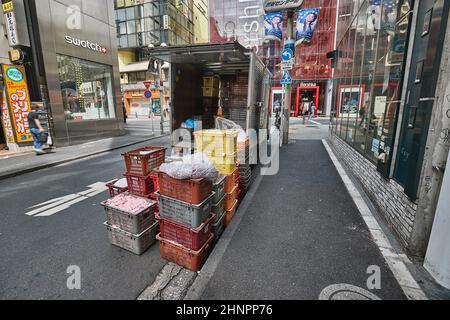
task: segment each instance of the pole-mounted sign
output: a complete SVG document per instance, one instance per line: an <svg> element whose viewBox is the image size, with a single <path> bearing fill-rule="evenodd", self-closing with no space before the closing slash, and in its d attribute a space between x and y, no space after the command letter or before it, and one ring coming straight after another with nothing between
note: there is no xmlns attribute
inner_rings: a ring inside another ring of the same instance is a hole
<svg viewBox="0 0 450 320"><path fill-rule="evenodd" d="M17 27L16 19L14 11L14 6L12 1L7 1L9 2L4 2L2 3L2 7L4 14L4 19L6 26L7 33L9 44L12 47L19 45L19 39Z"/></svg>
<svg viewBox="0 0 450 320"><path fill-rule="evenodd" d="M274 12L287 10L300 8L299 7L303 4L303 0L266 0L264 3L264 10L267 12Z"/></svg>

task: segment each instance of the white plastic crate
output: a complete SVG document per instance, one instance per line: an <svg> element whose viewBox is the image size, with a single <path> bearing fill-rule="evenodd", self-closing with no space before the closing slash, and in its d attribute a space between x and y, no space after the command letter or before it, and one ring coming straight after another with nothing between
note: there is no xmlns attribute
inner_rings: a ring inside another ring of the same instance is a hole
<svg viewBox="0 0 450 320"><path fill-rule="evenodd" d="M214 196L214 193L203 202L198 205L194 205L171 198L163 196L158 193L155 194L158 196L160 215L162 217L171 220L194 229L198 228L209 216L211 213L212 204L212 200Z"/></svg>
<svg viewBox="0 0 450 320"><path fill-rule="evenodd" d="M109 239L111 244L131 252L137 255L141 255L149 249L156 241L156 236L157 232L158 222L156 222L149 228L143 232L137 235L125 231L115 226L113 226L105 222L104 224L107 228Z"/></svg>

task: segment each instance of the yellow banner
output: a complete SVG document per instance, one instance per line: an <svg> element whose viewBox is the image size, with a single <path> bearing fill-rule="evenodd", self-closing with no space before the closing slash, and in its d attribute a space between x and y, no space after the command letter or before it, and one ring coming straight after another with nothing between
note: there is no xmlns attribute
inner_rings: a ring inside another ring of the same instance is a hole
<svg viewBox="0 0 450 320"><path fill-rule="evenodd" d="M2 6L4 14L5 13L9 12L14 10L13 3L11 0L10 2L4 3Z"/></svg>
<svg viewBox="0 0 450 320"><path fill-rule="evenodd" d="M6 91L6 96L11 117L12 126L14 130L16 141L18 143L23 143L32 142L33 138L29 128L27 117L31 110L30 109L31 103L26 78L24 66L3 65L2 67Z"/></svg>

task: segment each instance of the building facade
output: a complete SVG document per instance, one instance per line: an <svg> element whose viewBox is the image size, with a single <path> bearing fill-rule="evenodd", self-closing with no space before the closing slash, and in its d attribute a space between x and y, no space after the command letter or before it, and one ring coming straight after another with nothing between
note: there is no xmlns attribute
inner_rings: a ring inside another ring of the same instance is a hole
<svg viewBox="0 0 450 320"><path fill-rule="evenodd" d="M150 60L146 54L147 48L151 46L192 44L196 41L208 41L208 33L205 33L205 18L203 14L207 14L207 3L203 0L114 0L116 16L117 34L117 45L119 49L119 62L121 78L121 86L123 94L123 104L129 117L147 118L152 114L161 114L161 110L167 107L170 101L170 90L168 86L169 64L159 65ZM144 95L147 89L145 82L151 83L150 90L153 96L149 99Z"/></svg>
<svg viewBox="0 0 450 320"><path fill-rule="evenodd" d="M332 69L331 62L327 57L327 53L333 51L335 46L336 10L336 0L305 0L301 8L320 8L319 21L312 43L308 46L297 46L296 62L292 73L293 77L292 116L300 116L304 105L313 102L318 106L316 115L329 115L331 110ZM236 40L248 48L254 49L267 66L274 76L273 103L277 100L277 96L281 95L281 89L280 80L282 75L280 66L283 43L275 41L264 42L264 17L263 0L237 0L211 0L210 9L211 14L210 21L211 42L220 42Z"/></svg>
<svg viewBox="0 0 450 320"><path fill-rule="evenodd" d="M106 0L96 1L67 1L63 3L52 0L28 1L12 0L17 24L17 33L19 41L14 48L19 49L24 58L18 63L24 66L27 78L30 100L43 103L49 127L55 146L64 146L101 138L124 134L122 110L120 106L120 82L117 55L114 8L111 2Z"/></svg>
<svg viewBox="0 0 450 320"><path fill-rule="evenodd" d="M353 1L341 0L338 12L339 16L333 108L332 143L336 151L359 180L386 220L395 232L399 240L412 256L424 259L434 229L435 215L446 165L450 143L449 135L450 119L448 109L448 87L450 46L450 27L448 23L450 3L444 0L430 1L387 0ZM450 216L450 208L445 213Z"/></svg>

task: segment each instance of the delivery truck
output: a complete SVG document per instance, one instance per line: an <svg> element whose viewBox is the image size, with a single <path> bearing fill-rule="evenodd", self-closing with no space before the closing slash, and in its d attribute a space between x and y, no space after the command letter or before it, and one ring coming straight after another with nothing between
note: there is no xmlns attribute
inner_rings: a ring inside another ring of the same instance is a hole
<svg viewBox="0 0 450 320"><path fill-rule="evenodd" d="M215 121L217 117L229 119L240 126L248 133L257 132L262 129L270 130L270 100L272 75L253 50L247 49L237 42L148 48L149 58L153 60L159 60L170 64L169 80L171 89L171 100L170 107L172 131L182 128L188 128L194 130L215 128Z"/></svg>

